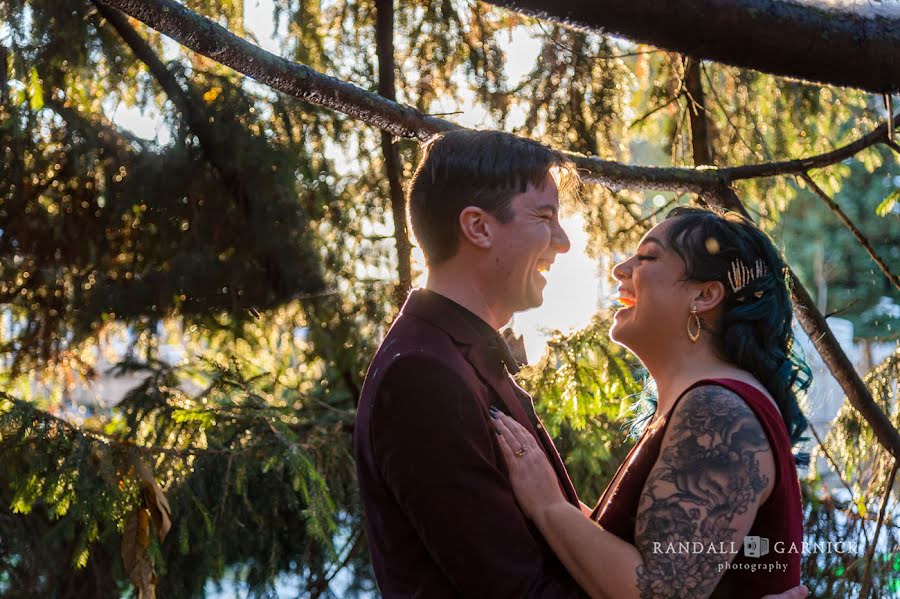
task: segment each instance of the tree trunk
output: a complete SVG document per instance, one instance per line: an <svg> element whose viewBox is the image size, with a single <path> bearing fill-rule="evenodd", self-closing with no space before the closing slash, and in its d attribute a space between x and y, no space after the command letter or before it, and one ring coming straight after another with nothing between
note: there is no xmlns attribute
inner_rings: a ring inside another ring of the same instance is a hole
<svg viewBox="0 0 900 599"><path fill-rule="evenodd" d="M384 160L385 172L389 185L392 217L394 225L394 234L397 257L398 282L395 294L395 299L398 309L402 306L407 294L412 287L411 272L411 246L407 231L406 208L401 180L399 152L393 143L393 137L389 132L381 130L381 144ZM394 13L393 0L376 0L376 50L379 66L379 75L378 90L380 95L390 100L395 100L394 47L393 43Z"/></svg>
<svg viewBox="0 0 900 599"><path fill-rule="evenodd" d="M900 92L900 15L864 17L863 11L872 9L864 2L857 12L845 6L823 7L790 0L683 0L679 2L660 2L656 0L596 0L591 2L565 0L487 0L491 3L522 13L583 27L702 59L753 69L772 74L881 93Z"/></svg>
<svg viewBox="0 0 900 599"><path fill-rule="evenodd" d="M690 122L693 160L695 166L709 165L713 164L709 135L709 131L705 100L701 77L701 64L699 60L688 58L685 61L685 89L688 101L688 111Z"/></svg>

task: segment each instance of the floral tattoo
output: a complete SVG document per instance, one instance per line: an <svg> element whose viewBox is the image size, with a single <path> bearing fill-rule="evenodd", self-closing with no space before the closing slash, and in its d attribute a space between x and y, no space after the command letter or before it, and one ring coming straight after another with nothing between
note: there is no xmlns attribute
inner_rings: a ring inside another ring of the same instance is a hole
<svg viewBox="0 0 900 599"><path fill-rule="evenodd" d="M636 524L636 544L645 561L637 570L637 583L642 598L708 597L715 588L724 571L720 564L733 560L734 552L701 551L687 555L668 549L681 543L702 543L704 547L730 545L737 531L734 527L734 518L756 507L770 480L761 472L760 455L770 450L766 435L751 409L739 396L724 387L704 386L690 391L681 401L667 432L668 439L646 483L641 497Z"/></svg>

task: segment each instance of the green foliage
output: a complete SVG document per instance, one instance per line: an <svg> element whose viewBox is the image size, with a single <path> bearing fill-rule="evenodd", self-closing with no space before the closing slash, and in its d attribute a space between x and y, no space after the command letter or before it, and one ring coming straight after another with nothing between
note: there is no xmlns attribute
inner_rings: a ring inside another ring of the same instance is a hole
<svg viewBox="0 0 900 599"><path fill-rule="evenodd" d="M614 344L608 337L610 321L597 315L588 327L568 335L556 334L548 343L548 351L538 363L523 370L518 377L521 385L534 397L536 410L556 443L572 479L583 501L590 505L598 499L635 441L630 436L629 420L634 417L634 409L642 387L634 374L640 371L640 365L621 347Z"/></svg>
<svg viewBox="0 0 900 599"><path fill-rule="evenodd" d="M881 489L885 486L890 472L893 459L885 449L879 445L871 428L848 402L845 402L835 418L833 428L824 442L841 469L841 474L847 480L852 481L851 486L854 496L864 496L868 490ZM865 377L865 382L876 402L889 417L894 426L900 426L900 411L896 404L898 380L900 382L900 348Z"/></svg>
<svg viewBox="0 0 900 599"><path fill-rule="evenodd" d="M900 199L900 189L896 189L888 195L876 208L876 214L881 217L884 217L893 212L895 207Z"/></svg>
<svg viewBox="0 0 900 599"><path fill-rule="evenodd" d="M158 478L166 481L164 490L173 515L172 535L177 542L152 545L161 575L161 596L202 596L207 578L224 576L226 564L243 563L247 584L264 588L280 572L325 572L339 557L333 542L342 518L335 506L355 503L348 436L341 431L351 425L352 411L315 403L285 386L268 372L250 374L236 363L226 367L210 363L204 375L209 383L196 394L186 394L178 384L182 369L129 362L121 367L149 372L143 383L130 392L114 412L124 423L115 437L94 431L88 422L80 430L19 400L4 395L0 447L12 466L4 473L7 504L18 514L42 522L49 518L46 534L52 546L74 537L71 566L82 569L91 561L89 546L100 544L113 554L127 516L141 501L141 480L136 461L150 465ZM14 545L3 547L11 580L39 565L25 562L16 567L17 550ZM49 570L44 572L48 591L58 582ZM345 467L328 469L328 480L319 470L338 462ZM295 562L302 554L305 564Z"/></svg>

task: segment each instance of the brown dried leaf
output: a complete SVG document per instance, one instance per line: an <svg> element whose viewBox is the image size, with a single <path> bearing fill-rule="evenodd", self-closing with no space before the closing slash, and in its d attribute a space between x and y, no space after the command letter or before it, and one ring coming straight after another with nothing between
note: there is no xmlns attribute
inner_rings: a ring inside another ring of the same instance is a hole
<svg viewBox="0 0 900 599"><path fill-rule="evenodd" d="M132 511L126 519L122 537L121 553L126 572L138 591L138 599L155 599L157 577L147 552L149 545L149 527L150 517L147 509L141 507Z"/></svg>
<svg viewBox="0 0 900 599"><path fill-rule="evenodd" d="M150 512L155 530L160 542L164 540L171 528L171 510L166 497L153 475L151 468L144 462L140 460L135 460L135 468L146 505Z"/></svg>
<svg viewBox="0 0 900 599"><path fill-rule="evenodd" d="M146 503L150 512L153 521L154 529L156 530L160 543L164 540L171 528L171 510L168 502L161 488L155 480L151 479L151 484L142 487Z"/></svg>

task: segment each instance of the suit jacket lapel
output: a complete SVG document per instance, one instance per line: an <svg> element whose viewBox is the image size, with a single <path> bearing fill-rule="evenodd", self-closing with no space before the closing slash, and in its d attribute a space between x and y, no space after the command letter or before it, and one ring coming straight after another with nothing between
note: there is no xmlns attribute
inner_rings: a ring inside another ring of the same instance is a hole
<svg viewBox="0 0 900 599"><path fill-rule="evenodd" d="M530 396L516 384L496 355L492 354L483 336L459 310L466 310L448 299L426 290L412 290L401 312L429 321L442 329L461 347L466 358L482 378L502 400L508 414L533 434L541 444L557 475L560 486L568 500L578 507L578 498L559 455L542 425L535 415Z"/></svg>
<svg viewBox="0 0 900 599"><path fill-rule="evenodd" d="M529 420L534 422L535 428L535 436L540 442L557 476L561 489L570 503L580 508L580 503L577 494L562 460L543 424L535 413L532 397L514 382L516 381L510 380L511 385L524 410L529 416Z"/></svg>
<svg viewBox="0 0 900 599"><path fill-rule="evenodd" d="M538 436L534 425L513 389L511 380L502 364L497 364L496 359L488 354L488 348L482 344L476 344L469 347L466 352L467 359L501 399L508 413L518 422L525 427L536 437Z"/></svg>
<svg viewBox="0 0 900 599"><path fill-rule="evenodd" d="M502 399L510 415L530 432L540 443L557 476L559 485L567 500L575 506L580 508L580 502L560 456L543 426L536 415L530 395L518 386L502 365L492 367L493 362L487 362L473 346L467 354L467 358Z"/></svg>

